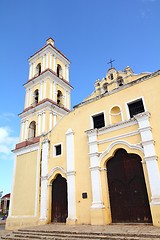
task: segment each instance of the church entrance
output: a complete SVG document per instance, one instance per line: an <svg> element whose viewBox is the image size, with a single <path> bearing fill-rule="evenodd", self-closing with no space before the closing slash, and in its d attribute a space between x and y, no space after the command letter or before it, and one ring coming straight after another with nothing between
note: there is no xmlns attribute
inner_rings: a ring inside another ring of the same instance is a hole
<svg viewBox="0 0 160 240"><path fill-rule="evenodd" d="M67 183L65 178L64 178L59 174L55 180L53 181L52 186L52 212L51 221L54 222L66 222L66 219L68 215L67 195Z"/></svg>
<svg viewBox="0 0 160 240"><path fill-rule="evenodd" d="M113 223L150 223L152 222L149 203L148 198L145 181L142 166L141 159L138 155L134 154L128 154L124 149L120 149L114 154L116 155L107 162L107 173L109 192L111 210L112 220Z"/></svg>

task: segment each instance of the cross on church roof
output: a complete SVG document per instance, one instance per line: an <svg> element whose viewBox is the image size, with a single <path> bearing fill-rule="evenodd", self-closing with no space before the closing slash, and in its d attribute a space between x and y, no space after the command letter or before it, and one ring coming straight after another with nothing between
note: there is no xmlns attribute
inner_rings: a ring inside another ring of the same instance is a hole
<svg viewBox="0 0 160 240"><path fill-rule="evenodd" d="M110 59L110 61L106 64L111 64L111 69L113 67L112 64L115 60Z"/></svg>

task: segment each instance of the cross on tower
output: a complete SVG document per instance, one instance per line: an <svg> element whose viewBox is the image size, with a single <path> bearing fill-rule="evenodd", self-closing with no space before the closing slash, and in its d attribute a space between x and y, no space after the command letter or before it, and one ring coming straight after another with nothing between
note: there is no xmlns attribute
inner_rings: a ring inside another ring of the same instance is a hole
<svg viewBox="0 0 160 240"><path fill-rule="evenodd" d="M115 60L110 59L110 61L106 64L111 64L111 69L113 67L112 64Z"/></svg>

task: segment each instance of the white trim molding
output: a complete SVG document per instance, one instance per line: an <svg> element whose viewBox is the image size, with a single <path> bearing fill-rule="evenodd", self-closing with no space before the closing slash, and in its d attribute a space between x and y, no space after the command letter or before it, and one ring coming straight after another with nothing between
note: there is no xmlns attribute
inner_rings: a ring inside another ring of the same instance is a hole
<svg viewBox="0 0 160 240"><path fill-rule="evenodd" d="M99 158L98 147L98 143L97 138L98 130L96 129L90 130L92 131L87 132L88 138L89 151L90 163L91 180L92 188L92 203L91 208L97 209L101 209L105 207L104 206L102 202L102 194L101 181L100 174L101 168L99 167L98 156Z"/></svg>
<svg viewBox="0 0 160 240"><path fill-rule="evenodd" d="M139 126L139 130L142 141L141 143L143 147L144 151L144 159L143 164L144 162L146 163L146 167L147 169L149 182L151 194L151 205L160 205L160 176L157 159L154 143L149 120L150 116L151 115L147 112L143 112L145 113L141 113L135 116L135 118L137 121Z"/></svg>
<svg viewBox="0 0 160 240"><path fill-rule="evenodd" d="M68 129L68 130L66 133L66 147L67 165L67 178L68 196L68 216L67 221L76 222L76 197L75 180L75 164L74 147L74 133L72 129Z"/></svg>
<svg viewBox="0 0 160 240"><path fill-rule="evenodd" d="M40 211L40 221L46 221L47 219L47 186L48 166L48 159L49 149L49 145L50 143L48 139L45 139L42 143L42 158L41 175L41 194Z"/></svg>

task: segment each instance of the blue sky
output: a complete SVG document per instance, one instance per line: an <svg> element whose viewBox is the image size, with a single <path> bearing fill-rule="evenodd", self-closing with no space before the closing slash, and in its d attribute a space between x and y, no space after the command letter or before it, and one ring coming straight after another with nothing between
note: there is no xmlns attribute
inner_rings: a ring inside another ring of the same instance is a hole
<svg viewBox="0 0 160 240"><path fill-rule="evenodd" d="M0 0L0 74L0 87L1 91L0 98L0 189L4 194L11 191L13 167L13 161L14 157L11 151L18 140L19 134L19 119L17 115L23 110L25 93L23 85L28 79L28 58L45 45L45 41L51 36L55 41L55 46L67 56L72 63L70 70L70 80L74 89L72 93L72 106L80 102L92 92L94 88L94 82L99 78L105 77L108 67L107 63L110 58L115 59L114 66L117 70L122 70L129 65L135 73L146 72L153 72L160 69L160 13L160 0L63 0L59 1L55 0Z"/></svg>

